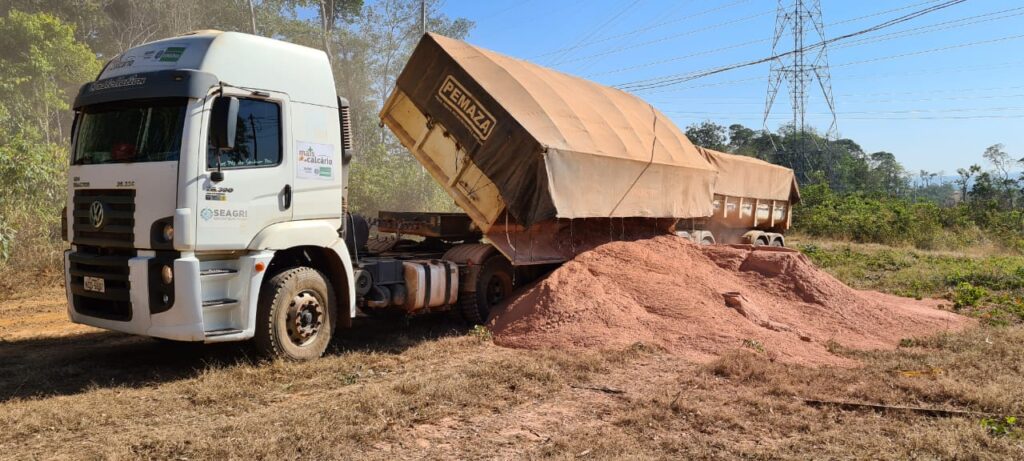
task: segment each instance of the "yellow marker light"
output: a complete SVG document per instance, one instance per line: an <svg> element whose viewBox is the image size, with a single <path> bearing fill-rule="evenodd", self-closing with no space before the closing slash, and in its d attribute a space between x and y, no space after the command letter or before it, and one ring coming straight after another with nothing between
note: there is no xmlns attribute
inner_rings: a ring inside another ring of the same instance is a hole
<svg viewBox="0 0 1024 461"><path fill-rule="evenodd" d="M164 265L161 270L161 277L164 284L171 284L173 281L173 270L169 265Z"/></svg>
<svg viewBox="0 0 1024 461"><path fill-rule="evenodd" d="M174 235L174 229L172 224L166 224L162 230L162 236L165 242L172 242Z"/></svg>

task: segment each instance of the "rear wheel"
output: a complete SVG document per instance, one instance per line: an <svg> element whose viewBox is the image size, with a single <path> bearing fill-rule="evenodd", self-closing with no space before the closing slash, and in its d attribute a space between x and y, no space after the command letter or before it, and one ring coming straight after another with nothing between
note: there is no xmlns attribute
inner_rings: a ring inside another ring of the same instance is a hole
<svg viewBox="0 0 1024 461"><path fill-rule="evenodd" d="M283 271L266 282L261 291L257 311L257 321L254 342L259 351L270 357L292 360L309 360L321 357L331 341L336 323L336 301L334 292L322 273L310 267L298 267Z"/></svg>
<svg viewBox="0 0 1024 461"><path fill-rule="evenodd" d="M753 246L767 246L768 242L766 238L764 237L759 237L754 241Z"/></svg>
<svg viewBox="0 0 1024 461"><path fill-rule="evenodd" d="M476 279L474 292L460 293L459 310L465 320L473 325L482 325L486 323L493 308L511 294L514 288L513 277L513 268L509 261L502 255L494 255L484 261L482 265L472 269L479 271Z"/></svg>
<svg viewBox="0 0 1024 461"><path fill-rule="evenodd" d="M783 241L780 239L777 238L773 240L772 241L770 245L770 246L775 247L783 247Z"/></svg>

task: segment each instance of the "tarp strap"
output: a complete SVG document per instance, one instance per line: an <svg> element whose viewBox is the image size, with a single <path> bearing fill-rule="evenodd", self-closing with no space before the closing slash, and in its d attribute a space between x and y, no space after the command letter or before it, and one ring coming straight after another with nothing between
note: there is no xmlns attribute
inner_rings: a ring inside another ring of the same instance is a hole
<svg viewBox="0 0 1024 461"><path fill-rule="evenodd" d="M649 168L653 162L657 139L656 127L657 125L657 113L653 105L648 104L653 116L652 129L652 142L650 158L648 162L623 194L609 213L608 216L610 219L617 209L635 186L636 184Z"/></svg>

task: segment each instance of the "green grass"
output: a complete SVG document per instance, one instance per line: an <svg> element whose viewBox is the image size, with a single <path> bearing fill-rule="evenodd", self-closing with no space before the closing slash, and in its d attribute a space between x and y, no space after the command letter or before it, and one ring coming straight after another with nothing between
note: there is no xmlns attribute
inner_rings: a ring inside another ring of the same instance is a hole
<svg viewBox="0 0 1024 461"><path fill-rule="evenodd" d="M976 317L989 324L1003 325L1024 323L1024 256L1008 255L973 255L943 252L935 252L906 248L881 247L816 241L808 241L795 245L816 264L851 286L861 289L871 289L908 297L920 298L927 297L947 299L956 311Z"/></svg>

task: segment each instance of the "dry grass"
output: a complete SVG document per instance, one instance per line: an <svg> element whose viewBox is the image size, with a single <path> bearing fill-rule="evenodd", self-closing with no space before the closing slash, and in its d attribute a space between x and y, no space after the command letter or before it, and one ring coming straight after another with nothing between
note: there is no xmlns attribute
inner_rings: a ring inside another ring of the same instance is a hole
<svg viewBox="0 0 1024 461"><path fill-rule="evenodd" d="M797 231L786 234L786 245L795 248L801 245L812 244L829 250L840 249L853 246L859 251L868 252L887 251L911 251L926 255L954 257L982 258L996 256L1019 255L1014 251L1009 251L1003 246L991 241L976 242L966 246L954 246L953 248L925 249L916 248L910 244L899 246L888 245L873 243L860 243L844 240L821 237L808 236Z"/></svg>
<svg viewBox="0 0 1024 461"><path fill-rule="evenodd" d="M980 417L932 417L910 412L848 411L804 405L801 397L972 410L1003 415L1024 413L1024 328L984 328L958 335L906 341L906 347L888 352L837 351L864 360L863 369L812 369L777 364L739 344L735 353L701 366L647 347L588 353L518 351L501 348L440 318L420 319L405 327L363 323L345 336L327 358L310 364L260 363L238 347L185 347L78 327L51 319L65 308L59 290L51 289L38 296L0 302L0 320L15 320L0 331L0 458L124 459L294 458L397 459L533 459L836 458L1024 458L1024 442L1019 431L1007 436L994 436L980 424ZM917 378L904 376L905 370L929 370ZM613 394L592 388L622 390Z"/></svg>
<svg viewBox="0 0 1024 461"><path fill-rule="evenodd" d="M9 190L0 191L9 193L0 199L0 300L25 292L27 287L49 286L62 282L63 252L69 245L62 241L60 221L62 201L55 200L47 194L59 193L63 197L64 184L62 180L58 183L34 188L32 193L42 194L46 197L24 196ZM8 258L4 258L4 247L9 251ZM5 230L14 234L5 236ZM18 197L13 202L10 197Z"/></svg>

